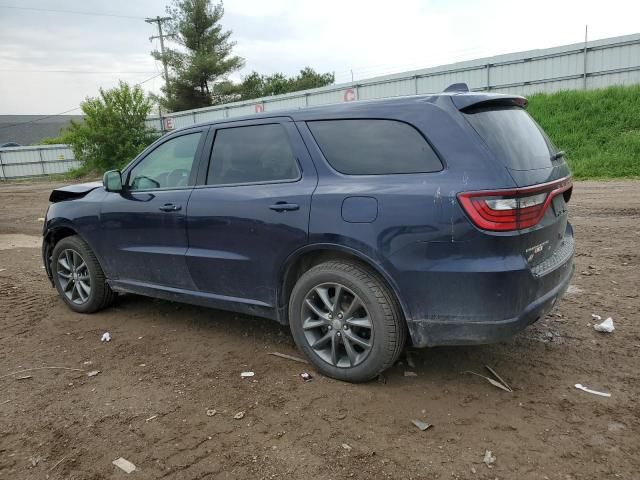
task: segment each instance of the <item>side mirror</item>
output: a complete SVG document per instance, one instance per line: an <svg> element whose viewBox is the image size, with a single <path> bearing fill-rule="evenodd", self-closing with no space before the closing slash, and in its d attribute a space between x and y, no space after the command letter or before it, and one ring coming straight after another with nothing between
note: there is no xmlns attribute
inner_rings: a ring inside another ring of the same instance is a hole
<svg viewBox="0 0 640 480"><path fill-rule="evenodd" d="M123 188L122 187L122 181L121 172L118 170L111 170L104 173L103 179L103 185L106 191L111 192L121 192Z"/></svg>

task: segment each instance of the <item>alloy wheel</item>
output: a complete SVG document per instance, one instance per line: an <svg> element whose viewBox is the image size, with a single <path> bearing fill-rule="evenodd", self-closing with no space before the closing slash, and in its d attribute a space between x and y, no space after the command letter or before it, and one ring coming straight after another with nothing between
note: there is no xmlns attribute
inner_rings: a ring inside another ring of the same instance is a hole
<svg viewBox="0 0 640 480"><path fill-rule="evenodd" d="M351 290L345 286L338 283L324 283L311 289L306 296L302 308L302 328L307 342L317 355L328 363L336 367L347 368L356 366L366 359L373 345L373 325L368 312L360 298Z"/></svg>
<svg viewBox="0 0 640 480"><path fill-rule="evenodd" d="M91 293L91 280L87 265L81 255L76 251L72 249L64 249L58 257L57 266L56 271L60 285L67 299L78 305L82 305L88 301Z"/></svg>

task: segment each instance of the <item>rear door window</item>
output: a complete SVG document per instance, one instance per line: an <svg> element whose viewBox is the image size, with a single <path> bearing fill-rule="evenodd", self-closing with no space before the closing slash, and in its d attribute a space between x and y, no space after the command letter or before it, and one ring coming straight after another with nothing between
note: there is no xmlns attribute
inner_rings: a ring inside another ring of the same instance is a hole
<svg viewBox="0 0 640 480"><path fill-rule="evenodd" d="M259 125L218 129L215 136L207 180L207 185L239 184L281 181L290 181L298 179L300 175L296 157L289 142L286 131L281 124L266 124Z"/></svg>
<svg viewBox="0 0 640 480"><path fill-rule="evenodd" d="M344 174L357 175L374 175L436 172L442 170L442 164L434 151L424 137L412 125L392 120L370 119L349 119L345 120L309 121L307 125L326 159L334 169Z"/></svg>
<svg viewBox="0 0 640 480"><path fill-rule="evenodd" d="M555 149L546 135L541 128L526 111L519 107L496 107L474 110L466 113L465 116L490 149L506 167L515 170L528 170L552 167L551 156Z"/></svg>

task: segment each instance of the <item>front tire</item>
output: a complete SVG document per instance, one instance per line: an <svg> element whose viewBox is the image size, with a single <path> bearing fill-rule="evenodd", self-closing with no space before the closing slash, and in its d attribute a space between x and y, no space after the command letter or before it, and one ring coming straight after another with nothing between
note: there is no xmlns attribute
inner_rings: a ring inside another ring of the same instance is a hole
<svg viewBox="0 0 640 480"><path fill-rule="evenodd" d="M346 261L330 261L313 267L299 278L292 292L289 304L289 320L294 340L299 349L303 351L318 371L327 376L349 382L364 382L372 379L394 364L404 347L406 339L406 327L402 314L392 293L379 276L372 270L358 263Z"/></svg>
<svg viewBox="0 0 640 480"><path fill-rule="evenodd" d="M107 284L105 275L95 255L87 244L79 236L70 236L62 239L54 247L51 258L51 269L55 286L61 298L71 310L81 313L93 313L106 307L112 303L116 295Z"/></svg>

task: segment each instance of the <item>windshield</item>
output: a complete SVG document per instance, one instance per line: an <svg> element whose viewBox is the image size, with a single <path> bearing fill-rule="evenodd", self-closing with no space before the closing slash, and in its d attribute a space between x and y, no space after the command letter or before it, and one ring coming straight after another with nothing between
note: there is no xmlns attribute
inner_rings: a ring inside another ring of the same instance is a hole
<svg viewBox="0 0 640 480"><path fill-rule="evenodd" d="M515 170L528 170L552 167L551 155L555 152L555 148L541 128L526 111L518 107L494 107L475 110L465 113L465 116L490 149L504 164L508 168Z"/></svg>

